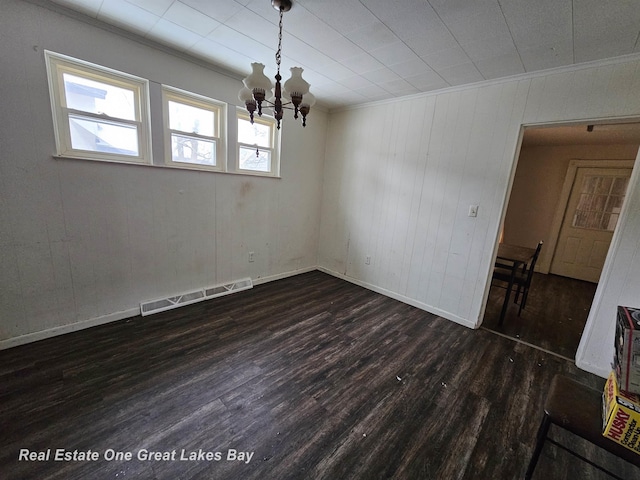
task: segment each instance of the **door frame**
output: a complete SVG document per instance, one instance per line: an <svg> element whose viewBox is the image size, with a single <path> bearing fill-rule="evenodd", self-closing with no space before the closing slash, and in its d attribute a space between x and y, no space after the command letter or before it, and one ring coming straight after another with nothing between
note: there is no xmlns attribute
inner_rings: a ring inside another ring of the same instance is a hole
<svg viewBox="0 0 640 480"><path fill-rule="evenodd" d="M633 168L636 160L628 159L572 159L569 164L557 208L550 228L548 241L549 247L548 251L553 252L544 261L538 270L542 273L548 274L550 270L555 255L561 228L566 214L568 203L578 170L580 168ZM616 226L617 230L620 218Z"/></svg>

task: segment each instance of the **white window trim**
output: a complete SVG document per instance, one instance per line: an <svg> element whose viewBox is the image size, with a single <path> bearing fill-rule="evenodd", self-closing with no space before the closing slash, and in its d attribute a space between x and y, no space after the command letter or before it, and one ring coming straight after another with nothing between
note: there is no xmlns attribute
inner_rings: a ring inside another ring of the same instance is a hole
<svg viewBox="0 0 640 480"><path fill-rule="evenodd" d="M256 148L256 145L242 143L236 137L236 173L248 175L272 177L280 178L280 146L281 138L280 131L276 127L276 122L274 118L264 114L261 116L254 115L254 122L270 126L272 148L258 147L263 150L269 150L271 153L271 168L269 172L264 172L247 169L240 168L240 147ZM250 115L246 109L238 107L236 111L237 119L243 119L250 122Z"/></svg>
<svg viewBox="0 0 640 480"><path fill-rule="evenodd" d="M60 54L45 50L45 60L49 82L50 97L53 119L57 156L64 157L124 163L143 164L152 164L150 124L149 95L148 80ZM133 91L134 95L136 120L112 119L122 125L128 124L137 127L138 137L138 156L74 149L71 143L71 137L69 125L69 116L77 113L86 118L92 117L108 121L109 117L66 108L63 76L64 72L89 78Z"/></svg>
<svg viewBox="0 0 640 480"><path fill-rule="evenodd" d="M227 137L226 133L227 109L226 103L173 87L162 85L163 120L163 133L165 157L165 164L175 168L225 172L227 168ZM170 129L168 104L171 100L213 112L215 117L214 121L215 131L212 137ZM216 165L207 165L184 162L174 162L172 156L171 133L215 141L216 147Z"/></svg>

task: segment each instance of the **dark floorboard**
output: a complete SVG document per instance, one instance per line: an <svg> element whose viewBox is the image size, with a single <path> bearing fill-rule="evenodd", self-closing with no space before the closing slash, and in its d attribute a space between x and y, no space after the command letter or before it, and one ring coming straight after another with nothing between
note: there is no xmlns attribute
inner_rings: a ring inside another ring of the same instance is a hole
<svg viewBox="0 0 640 480"><path fill-rule="evenodd" d="M0 352L0 425L0 479L280 479L522 479L531 453L547 387L556 373L562 373L600 389L604 381L578 369L570 362L485 330L472 330L319 272L313 272L258 286L252 290L143 318L139 317L57 337ZM546 446L536 472L536 479L607 479L596 470L550 445ZM99 452L98 461L19 461L20 448L36 451L60 449ZM638 478L638 470L585 444L582 453L609 466L625 478ZM135 457L142 450L176 453L175 459L145 461ZM200 450L221 453L222 459L179 460L183 449L186 455ZM133 453L132 460L104 460L110 450ZM250 461L226 458L230 449L253 454Z"/></svg>
<svg viewBox="0 0 640 480"><path fill-rule="evenodd" d="M505 290L498 281L491 288L484 317L483 327L558 354L573 360L577 350L594 296L597 284L555 275L535 273L526 306L518 316L518 305L513 303L514 295L512 295L502 327L498 325L499 317L503 302Z"/></svg>

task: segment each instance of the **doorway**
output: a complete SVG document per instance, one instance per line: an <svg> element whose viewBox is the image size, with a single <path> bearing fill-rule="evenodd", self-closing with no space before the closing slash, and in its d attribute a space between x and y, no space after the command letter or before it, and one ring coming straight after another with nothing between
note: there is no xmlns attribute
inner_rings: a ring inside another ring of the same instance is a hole
<svg viewBox="0 0 640 480"><path fill-rule="evenodd" d="M498 326L497 322L504 295L504 289L491 287L483 321L483 327L573 360L591 307L601 269L608 250L608 240L593 239L589 252L578 255L577 241L566 227L562 233L563 223L573 224L575 209L583 211L577 222L577 228L593 226L597 217L604 231L615 225L615 216L619 191L624 180L615 180L631 172L640 144L640 123L632 123L601 125L559 125L525 128L523 138L503 226L502 241L509 244L533 247L541 240L545 242L537 264L526 306L518 317L518 306L510 302L503 326ZM570 214L565 214L574 185L585 183L591 188L610 189L593 200L594 209L585 207L586 200L577 208L584 193L576 186L573 200L576 204ZM574 263L586 258L586 264L592 269L589 279L562 270L560 264L573 257ZM601 167L611 167L611 160L624 163L622 172L604 172ZM615 177L610 180L603 180L599 177ZM573 169L573 176L567 185L568 180Z"/></svg>

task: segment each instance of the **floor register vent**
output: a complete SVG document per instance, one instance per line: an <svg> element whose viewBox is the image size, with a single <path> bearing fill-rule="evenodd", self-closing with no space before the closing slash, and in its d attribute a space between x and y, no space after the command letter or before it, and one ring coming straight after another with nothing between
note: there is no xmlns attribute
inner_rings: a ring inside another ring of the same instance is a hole
<svg viewBox="0 0 640 480"><path fill-rule="evenodd" d="M245 290L253 288L253 284L251 278L246 278L229 283L200 289L190 292L161 299L144 302L140 304L141 315L144 316L176 308L205 300L214 298Z"/></svg>

